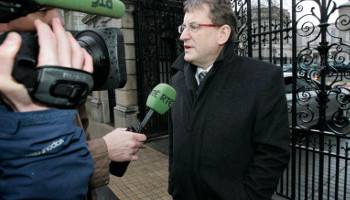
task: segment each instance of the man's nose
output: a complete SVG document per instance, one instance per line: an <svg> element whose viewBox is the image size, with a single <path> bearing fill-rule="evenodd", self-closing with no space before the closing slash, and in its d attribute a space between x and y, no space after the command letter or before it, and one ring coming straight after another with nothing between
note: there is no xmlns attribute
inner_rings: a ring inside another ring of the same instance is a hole
<svg viewBox="0 0 350 200"><path fill-rule="evenodd" d="M180 36L180 40L183 41L184 41L190 38L190 34L188 30L185 28L181 34Z"/></svg>

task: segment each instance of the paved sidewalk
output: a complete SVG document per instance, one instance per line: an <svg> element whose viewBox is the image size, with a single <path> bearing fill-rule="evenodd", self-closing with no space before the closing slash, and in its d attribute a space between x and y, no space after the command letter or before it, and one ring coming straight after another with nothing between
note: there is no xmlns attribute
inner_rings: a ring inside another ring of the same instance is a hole
<svg viewBox="0 0 350 200"><path fill-rule="evenodd" d="M150 147L146 144L138 153L140 160L130 163L128 169L123 177L119 178L120 177L111 176L110 182L108 186L116 195L119 199L124 200L153 200L160 199L165 200L169 200L172 198L167 194L168 178L168 156Z"/></svg>

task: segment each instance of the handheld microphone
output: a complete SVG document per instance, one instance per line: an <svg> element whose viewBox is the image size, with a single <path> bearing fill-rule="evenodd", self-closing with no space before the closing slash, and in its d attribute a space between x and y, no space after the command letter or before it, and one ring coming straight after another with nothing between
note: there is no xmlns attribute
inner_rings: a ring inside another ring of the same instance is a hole
<svg viewBox="0 0 350 200"><path fill-rule="evenodd" d="M170 109L173 104L176 97L176 91L170 86L166 84L162 83L160 83L154 88L148 97L147 100L146 104L150 109L143 120L139 125L136 131L139 134L146 125L155 111L161 115L165 113Z"/></svg>
<svg viewBox="0 0 350 200"><path fill-rule="evenodd" d="M125 9L125 7L123 3L119 0L33 0L41 6L53 7L58 8L83 12L93 14L112 17L115 18L120 18L124 15Z"/></svg>
<svg viewBox="0 0 350 200"><path fill-rule="evenodd" d="M146 104L150 109L142 121L134 132L139 133L142 131L142 130L146 125L152 116L154 112L155 111L160 114L164 114L165 113L170 109L173 104L176 97L176 90L167 84L161 83L156 86L148 96ZM112 161L110 164L110 172L111 174L116 176L121 177L123 176L127 168L130 161L122 162L116 162Z"/></svg>

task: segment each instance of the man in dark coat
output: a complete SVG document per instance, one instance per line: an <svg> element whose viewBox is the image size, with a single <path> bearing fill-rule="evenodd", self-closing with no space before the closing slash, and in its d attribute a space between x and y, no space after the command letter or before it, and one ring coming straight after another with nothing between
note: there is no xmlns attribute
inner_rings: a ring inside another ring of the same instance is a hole
<svg viewBox="0 0 350 200"><path fill-rule="evenodd" d="M181 35L180 39L184 42L184 54L180 55L173 65L177 72L172 78L171 84L177 92L176 100L171 110L169 175L169 193L176 200L195 199L207 199L248 200L271 199L277 185L278 181L289 161L289 148L290 140L287 109L283 78L281 69L268 63L245 57L236 56L233 43L236 33L236 20L230 2L226 0L187 0L184 4L185 14L183 24L178 28Z"/></svg>

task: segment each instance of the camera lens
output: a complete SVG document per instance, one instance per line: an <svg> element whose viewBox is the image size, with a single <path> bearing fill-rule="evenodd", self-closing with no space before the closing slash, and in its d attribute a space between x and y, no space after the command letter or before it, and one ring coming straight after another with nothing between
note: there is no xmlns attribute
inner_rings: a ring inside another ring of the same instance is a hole
<svg viewBox="0 0 350 200"><path fill-rule="evenodd" d="M81 47L83 48L92 56L94 69L93 73L94 83L94 88L100 88L108 78L108 76L110 69L110 62L108 50L104 42L100 37L100 36L95 33L90 31L91 32L84 32L86 33L77 38L77 40Z"/></svg>
<svg viewBox="0 0 350 200"><path fill-rule="evenodd" d="M106 28L96 28L85 30L80 32L76 35L76 39L82 48L83 48L92 56L93 60L94 69L93 76L95 84L93 90L103 90L120 88L124 87L127 79L126 74L125 56L124 45L124 40L123 35L119 28L114 28L108 27Z"/></svg>

